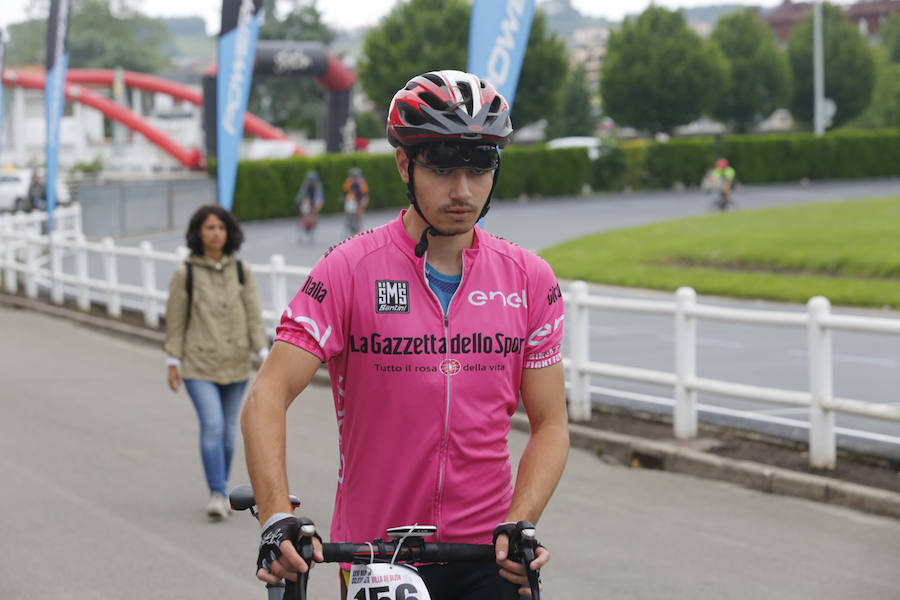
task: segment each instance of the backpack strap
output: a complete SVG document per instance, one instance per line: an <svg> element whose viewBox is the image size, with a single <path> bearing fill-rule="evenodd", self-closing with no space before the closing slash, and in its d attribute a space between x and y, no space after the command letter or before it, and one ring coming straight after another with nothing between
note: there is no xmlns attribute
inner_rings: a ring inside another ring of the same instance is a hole
<svg viewBox="0 0 900 600"><path fill-rule="evenodd" d="M239 283L242 287L244 284L244 270L242 261L240 259L236 259L236 265Z"/></svg>
<svg viewBox="0 0 900 600"><path fill-rule="evenodd" d="M193 273L192 264L187 261L184 262L186 269L186 278L185 282L187 297L187 313L185 323L185 330L186 330L190 320L193 292Z"/></svg>

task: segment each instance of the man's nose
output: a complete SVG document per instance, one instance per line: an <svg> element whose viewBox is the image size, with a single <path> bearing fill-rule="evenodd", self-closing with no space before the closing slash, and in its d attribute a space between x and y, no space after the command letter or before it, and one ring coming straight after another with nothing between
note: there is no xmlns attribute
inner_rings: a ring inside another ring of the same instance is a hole
<svg viewBox="0 0 900 600"><path fill-rule="evenodd" d="M453 171L453 181L450 194L452 199L461 200L469 200L472 196L466 169L458 169Z"/></svg>

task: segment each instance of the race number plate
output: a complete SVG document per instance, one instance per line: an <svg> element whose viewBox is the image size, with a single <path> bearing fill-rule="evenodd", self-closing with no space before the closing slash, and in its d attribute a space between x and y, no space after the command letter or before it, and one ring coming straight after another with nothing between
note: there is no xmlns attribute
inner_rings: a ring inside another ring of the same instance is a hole
<svg viewBox="0 0 900 600"><path fill-rule="evenodd" d="M420 576L411 568L403 565L380 563L372 564L354 564L351 569L347 598L354 600L430 600L430 596Z"/></svg>

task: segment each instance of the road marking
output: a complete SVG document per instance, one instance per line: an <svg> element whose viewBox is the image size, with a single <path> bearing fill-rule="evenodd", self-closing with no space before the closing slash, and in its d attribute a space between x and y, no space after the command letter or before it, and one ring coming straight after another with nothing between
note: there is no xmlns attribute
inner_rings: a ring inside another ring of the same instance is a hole
<svg viewBox="0 0 900 600"><path fill-rule="evenodd" d="M732 340L726 340L715 338L697 337L697 346L703 346L739 350L745 348L745 344ZM675 343L675 338L671 335L658 335L658 339L667 343Z"/></svg>
<svg viewBox="0 0 900 600"><path fill-rule="evenodd" d="M865 365L892 368L896 368L898 364L897 360L860 355L833 353L832 358L834 362ZM797 349L789 350L789 354L793 356L806 358L809 351Z"/></svg>

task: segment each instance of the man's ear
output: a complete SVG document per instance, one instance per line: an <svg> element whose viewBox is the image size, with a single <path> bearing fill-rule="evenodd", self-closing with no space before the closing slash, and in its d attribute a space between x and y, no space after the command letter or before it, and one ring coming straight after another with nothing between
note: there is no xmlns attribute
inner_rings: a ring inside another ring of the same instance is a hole
<svg viewBox="0 0 900 600"><path fill-rule="evenodd" d="M408 184L409 182L409 175L408 171L409 163L409 159L404 148L402 146L395 149L395 159L398 170L403 181Z"/></svg>

